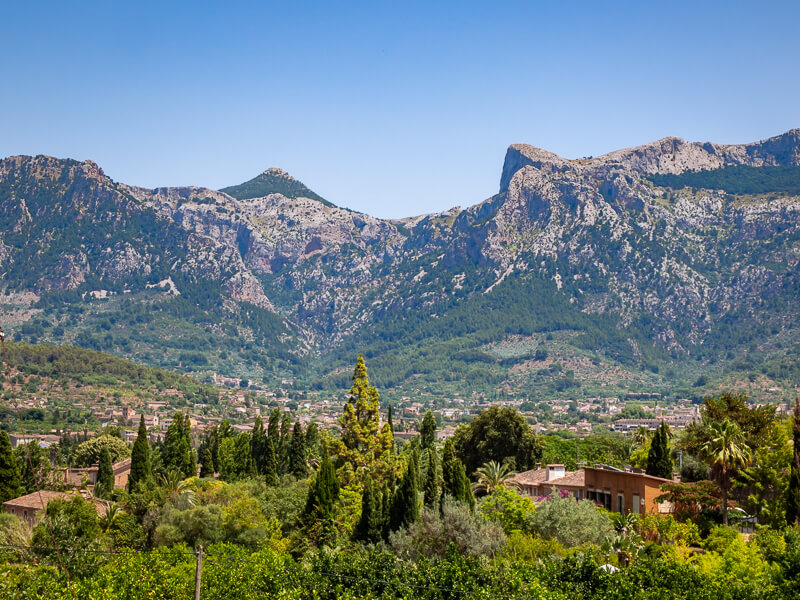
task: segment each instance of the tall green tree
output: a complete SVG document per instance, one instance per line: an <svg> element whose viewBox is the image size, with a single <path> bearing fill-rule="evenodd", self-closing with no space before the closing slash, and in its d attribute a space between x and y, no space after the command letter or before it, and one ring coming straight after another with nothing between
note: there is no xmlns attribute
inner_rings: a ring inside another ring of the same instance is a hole
<svg viewBox="0 0 800 600"><path fill-rule="evenodd" d="M475 502L471 489L470 483L465 471L465 467L456 454L454 442L451 438L446 441L443 449L442 466L442 498L448 494L454 500L466 504L471 508L474 508Z"/></svg>
<svg viewBox="0 0 800 600"><path fill-rule="evenodd" d="M44 451L36 440L29 441L31 442L19 444L15 451L22 488L23 493L31 493L37 490L37 484L47 480L50 470L50 462Z"/></svg>
<svg viewBox="0 0 800 600"><path fill-rule="evenodd" d="M101 450L97 479L94 490L96 496L103 498L111 498L114 488L114 476L110 453L107 447Z"/></svg>
<svg viewBox="0 0 800 600"><path fill-rule="evenodd" d="M266 466L267 450L268 438L261 416L257 416L255 421L253 430L251 436L251 453L258 475L264 475Z"/></svg>
<svg viewBox="0 0 800 600"><path fill-rule="evenodd" d="M336 452L341 463L347 466L347 471L353 473L366 469L383 481L391 468L391 452L393 445L393 435L388 424L380 426L379 403L379 395L377 389L370 383L363 357L359 354L352 378L352 385L349 392L348 400L339 419L342 433L340 441L336 445Z"/></svg>
<svg viewBox="0 0 800 600"><path fill-rule="evenodd" d="M131 458L131 468L128 479L128 491L134 491L138 483L147 481L152 478L150 449L144 415L141 415L137 436L134 443Z"/></svg>
<svg viewBox="0 0 800 600"><path fill-rule="evenodd" d="M718 469L719 476L718 481L723 494L723 522L726 526L728 522L728 498L730 487L732 471L746 464L750 457L751 452L741 428L734 422L726 419L720 422L712 422L707 425L706 441L700 449L701 455L711 466Z"/></svg>
<svg viewBox="0 0 800 600"><path fill-rule="evenodd" d="M540 438L535 434L521 414L514 408L493 406L477 416L467 425L462 425L458 427L453 437L456 451L468 473L473 473L484 464L492 460L501 464L511 462L514 469L522 471L532 468L542 455L544 446Z"/></svg>
<svg viewBox="0 0 800 600"><path fill-rule="evenodd" d="M20 496L21 492L21 482L16 460L14 456L8 434L4 430L0 430L0 503Z"/></svg>
<svg viewBox="0 0 800 600"><path fill-rule="evenodd" d="M291 415L287 412L282 417L280 434L281 433L280 453L279 462L279 470L281 475L288 473L290 470L290 452L292 432L292 428Z"/></svg>
<svg viewBox="0 0 800 600"><path fill-rule="evenodd" d="M210 447L206 446L203 451L201 459L201 463L200 478L210 478L214 476L214 464L212 455Z"/></svg>
<svg viewBox="0 0 800 600"><path fill-rule="evenodd" d="M252 458L251 453L250 434L242 432L235 438L234 451L234 466L235 474L237 478L246 478L255 475L255 469Z"/></svg>
<svg viewBox="0 0 800 600"><path fill-rule="evenodd" d="M667 425L662 421L653 438L648 455L646 473L650 475L667 479L672 479L673 466L669 448Z"/></svg>
<svg viewBox="0 0 800 600"><path fill-rule="evenodd" d="M361 514L354 530L353 538L367 543L377 543L381 539L383 528L383 520L382 497L380 489L376 489L372 479L368 478L364 485L364 490L362 496L362 505Z"/></svg>
<svg viewBox="0 0 800 600"><path fill-rule="evenodd" d="M266 457L264 463L264 475L266 483L270 486L277 486L279 482L279 469L278 452L275 445L272 440L268 438L266 449Z"/></svg>
<svg viewBox="0 0 800 600"><path fill-rule="evenodd" d="M427 466L424 487L424 507L432 509L437 506L439 499L439 487L438 464L437 456L436 452L433 448L429 448L426 453L427 459Z"/></svg>
<svg viewBox="0 0 800 600"><path fill-rule="evenodd" d="M334 540L336 533L334 521L334 510L339 497L339 483L335 469L327 453L323 452L322 462L313 484L309 489L304 512L304 517L307 525L319 524L319 538L322 543L329 543Z"/></svg>
<svg viewBox="0 0 800 600"><path fill-rule="evenodd" d="M196 465L191 448L190 431L188 416L184 417L183 413L176 413L166 432L161 453L165 472L176 470L182 472L185 477L191 477L196 475Z"/></svg>
<svg viewBox="0 0 800 600"><path fill-rule="evenodd" d="M423 419L420 432L420 444L423 449L433 448L435 444L436 421L432 412L431 411L427 411Z"/></svg>
<svg viewBox="0 0 800 600"><path fill-rule="evenodd" d="M289 469L291 473L297 477L305 477L307 472L306 453L306 443L304 434L301 423L297 421L294 426L291 439L289 454Z"/></svg>
<svg viewBox="0 0 800 600"><path fill-rule="evenodd" d="M393 497L389 518L389 530L394 531L402 527L406 527L419 520L420 512L418 497L418 462L416 452L412 452L409 458L407 468Z"/></svg>
<svg viewBox="0 0 800 600"><path fill-rule="evenodd" d="M795 406L792 424L793 447L792 458L787 494L787 520L789 524L800 524L800 396L795 401Z"/></svg>

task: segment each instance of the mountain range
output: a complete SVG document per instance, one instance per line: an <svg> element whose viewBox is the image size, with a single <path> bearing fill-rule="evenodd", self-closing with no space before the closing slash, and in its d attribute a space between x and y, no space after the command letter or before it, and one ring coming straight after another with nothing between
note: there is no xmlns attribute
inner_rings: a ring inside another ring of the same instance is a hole
<svg viewBox="0 0 800 600"><path fill-rule="evenodd" d="M570 160L530 145L512 144L505 155L498 194L469 208L387 221L333 205L281 169L271 168L246 183L221 190L192 187L148 189L113 181L94 162L16 155L0 161L0 320L16 340L69 343L206 376L212 372L269 382L290 380L307 390L348 386L348 370L358 352L364 353L376 382L391 394L518 395L546 398L641 391L701 395L723 386L771 400L785 399L800 391L800 128L763 141L741 145L721 145L670 138L601 156Z"/></svg>

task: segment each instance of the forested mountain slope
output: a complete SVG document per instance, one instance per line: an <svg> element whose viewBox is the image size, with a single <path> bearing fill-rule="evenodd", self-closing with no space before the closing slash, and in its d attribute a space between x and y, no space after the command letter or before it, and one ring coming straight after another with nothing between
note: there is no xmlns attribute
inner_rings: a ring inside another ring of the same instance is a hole
<svg viewBox="0 0 800 600"><path fill-rule="evenodd" d="M43 157L11 157L0 162L0 269L4 274L0 308L4 326L19 339L66 341L135 358L155 365L254 377L297 377L315 387L341 383L356 351L364 350L382 387L410 390L430 387L457 394L505 389L513 392L588 393L626 389L686 387L698 382L749 379L751 384L789 394L800 382L797 358L800 275L800 197L797 189L800 129L749 145L721 146L672 138L594 158L569 160L528 145L512 145L507 152L498 195L466 209L389 221L336 207L281 170L272 168L249 182L220 191L192 187L147 189L113 182L95 164Z"/></svg>

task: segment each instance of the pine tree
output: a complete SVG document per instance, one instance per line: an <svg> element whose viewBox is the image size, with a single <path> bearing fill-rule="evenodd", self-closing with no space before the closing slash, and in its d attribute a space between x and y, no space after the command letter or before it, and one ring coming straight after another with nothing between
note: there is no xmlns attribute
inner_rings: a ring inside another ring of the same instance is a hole
<svg viewBox="0 0 800 600"><path fill-rule="evenodd" d="M293 432L291 438L289 462L289 472L297 477L305 477L307 472L306 455L306 442L301 423L297 421L294 426Z"/></svg>
<svg viewBox="0 0 800 600"><path fill-rule="evenodd" d="M470 483L466 473L464 465L456 455L455 448L452 439L448 439L445 443L443 451L442 468L442 501L445 495L451 496L455 501L463 503L474 509L475 503L474 497L472 494Z"/></svg>
<svg viewBox="0 0 800 600"><path fill-rule="evenodd" d="M672 475L673 467L669 452L667 425L662 421L653 438L649 452L646 474L667 479L672 479Z"/></svg>
<svg viewBox="0 0 800 600"><path fill-rule="evenodd" d="M210 449L207 444L203 451L201 464L200 477L203 478L213 478L214 474L214 467L212 454Z"/></svg>
<svg viewBox="0 0 800 600"><path fill-rule="evenodd" d="M114 487L114 476L110 453L107 447L103 447L100 454L97 478L94 490L96 496L107 499L111 497Z"/></svg>
<svg viewBox="0 0 800 600"><path fill-rule="evenodd" d="M793 453L787 492L787 520L789 525L796 524L800 524L800 396L795 399L795 406L793 422Z"/></svg>
<svg viewBox="0 0 800 600"><path fill-rule="evenodd" d="M435 444L436 421L431 411L427 411L423 419L420 435L420 443L422 448L425 449L433 448Z"/></svg>
<svg viewBox="0 0 800 600"><path fill-rule="evenodd" d="M138 483L147 481L152 477L150 455L150 449L144 417L142 414L140 421L137 437L133 446L131 458L131 468L128 480L128 491L134 491Z"/></svg>
<svg viewBox="0 0 800 600"><path fill-rule="evenodd" d="M342 432L336 451L341 463L349 464L350 472L355 472L366 467L382 481L390 468L393 437L389 423L380 426L379 395L376 387L370 384L363 356L359 355L352 377L352 382L347 403L343 406L343 412L339 419Z"/></svg>
<svg viewBox="0 0 800 600"><path fill-rule="evenodd" d="M0 429L0 503L8 501L21 495L21 482L16 460L13 453L9 437L6 431Z"/></svg>
<svg viewBox="0 0 800 600"><path fill-rule="evenodd" d="M428 508L435 508L439 499L438 464L436 452L431 448L427 450L427 469L424 488L424 505Z"/></svg>

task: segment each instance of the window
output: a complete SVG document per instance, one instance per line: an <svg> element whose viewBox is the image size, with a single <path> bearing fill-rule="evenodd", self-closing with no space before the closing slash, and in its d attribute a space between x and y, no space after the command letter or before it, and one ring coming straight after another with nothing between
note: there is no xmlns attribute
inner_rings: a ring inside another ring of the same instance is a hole
<svg viewBox="0 0 800 600"><path fill-rule="evenodd" d="M625 505L624 494L618 492L617 497L617 512L622 513L624 513Z"/></svg>
<svg viewBox="0 0 800 600"><path fill-rule="evenodd" d="M635 514L639 514L640 510L640 497L638 494L634 494L632 498L632 512Z"/></svg>

